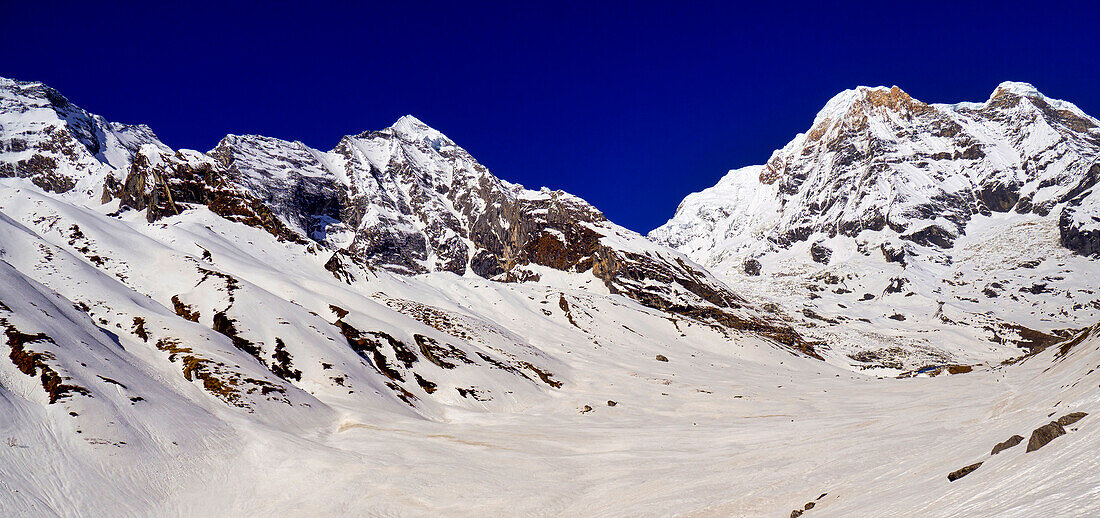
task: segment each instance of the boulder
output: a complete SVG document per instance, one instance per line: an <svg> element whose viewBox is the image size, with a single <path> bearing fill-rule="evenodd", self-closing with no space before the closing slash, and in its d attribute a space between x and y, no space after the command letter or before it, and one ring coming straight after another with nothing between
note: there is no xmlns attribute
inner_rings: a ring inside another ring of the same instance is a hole
<svg viewBox="0 0 1100 518"><path fill-rule="evenodd" d="M1075 423L1089 414L1082 412L1074 412L1061 417L1056 421L1059 425L1063 426L1068 426Z"/></svg>
<svg viewBox="0 0 1100 518"><path fill-rule="evenodd" d="M751 258L747 259L743 262L743 270L746 275L753 276L759 276L761 272L761 263L755 259Z"/></svg>
<svg viewBox="0 0 1100 518"><path fill-rule="evenodd" d="M810 251L811 259L816 262L824 264L828 264L832 254L832 250L820 243L815 243L811 244Z"/></svg>
<svg viewBox="0 0 1100 518"><path fill-rule="evenodd" d="M953 472L948 475L948 480L952 482L961 478L971 473L980 467L984 462L978 462L960 469Z"/></svg>
<svg viewBox="0 0 1100 518"><path fill-rule="evenodd" d="M1002 442L997 444L991 451L991 455L995 455L1002 451L1015 446L1019 444L1023 441L1023 437L1019 435L1014 435L1006 440Z"/></svg>
<svg viewBox="0 0 1100 518"><path fill-rule="evenodd" d="M1065 430L1062 425L1054 420L1046 425L1041 426L1033 431L1027 446L1026 452L1031 452L1041 448L1057 437L1066 434Z"/></svg>

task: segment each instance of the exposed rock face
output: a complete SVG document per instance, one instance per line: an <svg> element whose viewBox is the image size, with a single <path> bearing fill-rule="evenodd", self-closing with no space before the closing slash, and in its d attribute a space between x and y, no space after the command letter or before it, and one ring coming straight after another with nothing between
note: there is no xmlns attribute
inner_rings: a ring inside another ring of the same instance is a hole
<svg viewBox="0 0 1100 518"><path fill-rule="evenodd" d="M251 226L262 228L282 240L304 242L301 236L291 230L264 204L248 191L231 185L226 171L205 155L189 150L167 153L152 145L145 145L137 152L130 165L129 173L122 184L108 181L103 185L103 201L118 198L121 206L146 211L146 219L151 222L166 216L179 213L190 205L203 205L224 218Z"/></svg>
<svg viewBox="0 0 1100 518"><path fill-rule="evenodd" d="M149 222L183 210L189 205L201 204L228 219L263 228L284 239L301 240L287 228L252 194L231 184L228 172L204 154L187 150L174 152L158 140L150 128L143 125L129 125L109 122L76 106L55 90L40 83L24 82L0 78L0 177L25 177L42 189L57 193L76 191L89 197L99 196L104 203L118 197L123 205L138 210L145 210Z"/></svg>
<svg viewBox="0 0 1100 518"><path fill-rule="evenodd" d="M759 276L761 271L761 265L759 261L755 259L749 258L744 261L743 265L743 269L746 275L755 276Z"/></svg>
<svg viewBox="0 0 1100 518"><path fill-rule="evenodd" d="M338 222L354 220L361 216L351 212L346 187L324 165L324 155L298 142L289 142L268 137L228 135L209 154L215 164L225 169L227 180L258 198L289 226L305 236L318 241L331 241L339 237L329 235L344 230Z"/></svg>
<svg viewBox="0 0 1100 518"><path fill-rule="evenodd" d="M1094 164L1089 170L1088 174L1079 182L1077 186L1063 197L1066 202L1066 207L1061 213L1059 219L1060 240L1062 245L1083 255L1100 258L1100 188L1096 187L1100 174L1100 164Z"/></svg>
<svg viewBox="0 0 1100 518"><path fill-rule="evenodd" d="M297 143L256 136L228 136L210 154L221 165L229 170L233 183L256 195L293 228L315 240L337 248L343 248L365 262L401 273L446 271L464 275L468 270L484 277L500 277L517 265L536 264L563 270L583 271L589 267L599 234L583 225L606 222L602 214L580 199L561 192L533 191L499 180L454 142L411 116L404 117L390 128L344 137L332 152L322 152Z"/></svg>
<svg viewBox="0 0 1100 518"><path fill-rule="evenodd" d="M829 262L832 252L829 248L819 243L813 243L810 248L810 252L812 260L819 263L826 264Z"/></svg>

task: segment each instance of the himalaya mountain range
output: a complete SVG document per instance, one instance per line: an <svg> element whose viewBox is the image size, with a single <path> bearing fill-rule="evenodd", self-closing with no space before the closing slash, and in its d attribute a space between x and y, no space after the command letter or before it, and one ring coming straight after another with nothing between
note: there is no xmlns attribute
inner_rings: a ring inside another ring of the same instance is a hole
<svg viewBox="0 0 1100 518"><path fill-rule="evenodd" d="M1068 102L1048 98L1026 83L1001 83L986 101L928 105L896 87L848 89L827 102L807 129L759 164L731 170L711 188L687 196L668 222L645 236L615 224L586 201L562 191L532 190L499 178L442 133L409 115L384 129L345 136L330 151L257 135L228 135L207 152L170 148L148 126L107 122L42 83L0 79L0 317L7 359L0 361L0 429L0 511L10 516L159 515L571 515L828 516L1089 515L1100 509L1095 455L1100 433L1091 423L1100 392L1100 122Z"/></svg>

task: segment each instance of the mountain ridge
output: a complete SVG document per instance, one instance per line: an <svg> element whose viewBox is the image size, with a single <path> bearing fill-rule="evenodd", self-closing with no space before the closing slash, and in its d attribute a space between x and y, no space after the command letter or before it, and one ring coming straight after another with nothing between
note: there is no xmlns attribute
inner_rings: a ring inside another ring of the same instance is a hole
<svg viewBox="0 0 1100 518"><path fill-rule="evenodd" d="M663 514L774 515L798 512L851 515L1088 513L1095 506L1096 388L1100 328L1082 321L1100 318L1097 263L1058 244L1061 217L1087 226L1093 215L1091 202L1055 202L1047 213L977 210L985 201L972 197L957 208L960 222L933 220L953 237L947 248L910 239L921 214L860 232L814 232L780 246L768 238L781 193L813 182L777 174L803 171L792 161L763 185L766 163L733 176L703 204L717 222L732 198L746 218L739 236L756 265L731 254L708 266L613 223L584 200L560 191L530 190L496 177L467 152L414 117L402 117L390 128L344 136L330 152L271 137L228 135L207 153L166 147L148 128L109 123L36 86L0 81L0 370L0 515L338 515ZM893 116L912 102L885 89L871 107L820 133L848 155L877 135L860 133L862 114ZM1027 449L1008 446L1031 432Z"/></svg>
<svg viewBox="0 0 1100 518"><path fill-rule="evenodd" d="M331 151L319 151L303 144L270 137L227 135L208 153L171 149L154 139L113 150L120 159L98 162L73 150L60 152L38 132L27 132L38 139L25 152L50 163L78 164L62 173L13 167L14 176L25 176L40 183L57 183L53 175L68 174L57 190L69 193L79 182L87 195L102 181L101 204L119 200L119 211L141 210L151 223L200 204L229 220L264 229L280 240L316 245L315 252L332 254L325 266L335 277L352 281L356 268L382 268L406 275L442 271L510 282L538 280L547 269L595 276L610 293L622 294L655 309L703 319L728 329L760 332L792 350L818 357L811 343L803 340L776 313L751 308L725 284L682 256L612 223L586 201L562 191L532 190L499 179L449 138L409 114L385 129L344 136ZM46 105L36 85L9 81L7 100L23 114ZM58 119L48 125L50 135L68 135L69 122ZM92 127L106 122L68 103Z"/></svg>

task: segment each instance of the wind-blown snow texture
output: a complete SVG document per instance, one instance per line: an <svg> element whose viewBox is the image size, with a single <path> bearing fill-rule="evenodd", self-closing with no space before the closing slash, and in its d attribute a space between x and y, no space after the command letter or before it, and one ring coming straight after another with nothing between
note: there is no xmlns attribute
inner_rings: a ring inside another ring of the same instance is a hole
<svg viewBox="0 0 1100 518"><path fill-rule="evenodd" d="M115 124L89 114L42 84L0 80L0 413L0 514L5 516L150 515L787 515L813 501L807 515L1088 515L1100 508L1094 453L1100 441L1094 422L1100 376L1100 329L1081 324L1054 330L1042 320L1056 311L1087 320L1093 260L1059 245L1060 217L1089 232L1096 207L1089 188L1025 191L1045 215L974 211L947 248L919 244L905 251L905 268L838 245L843 233L822 239L831 265L849 257L849 273L879 280L893 266L910 279L892 300L910 300L907 321L877 320L861 331L853 316L826 326L793 306L807 277L824 276L808 258L801 274L776 279L777 269L811 247L800 240L786 249L760 241L762 276L718 278L688 256L722 267L689 247L686 255L613 224L585 201L562 192L530 190L498 179L442 134L410 116L383 130L344 137L331 152L261 136L228 136L208 153L169 149L146 127ZM922 301L904 293L912 283L968 282L978 274L1003 277L1002 292L1028 285L1008 309L945 304L935 320L913 318ZM1060 435L1034 452L1017 446L990 456L992 446L1073 412ZM946 324L943 318L975 317L978 307L996 310L984 319L1003 339L993 343L977 323ZM877 356L884 323L897 324L893 359ZM1057 152L1040 154L1071 180L1085 174ZM887 227L861 233L897 246L907 231ZM947 474L980 461L982 466L951 483ZM954 337L953 343L930 343L925 334ZM757 209L753 226L776 221ZM1082 136L1064 153L1085 153ZM1073 107L1047 99L1052 114ZM1030 303L1041 316L1019 318Z"/></svg>

